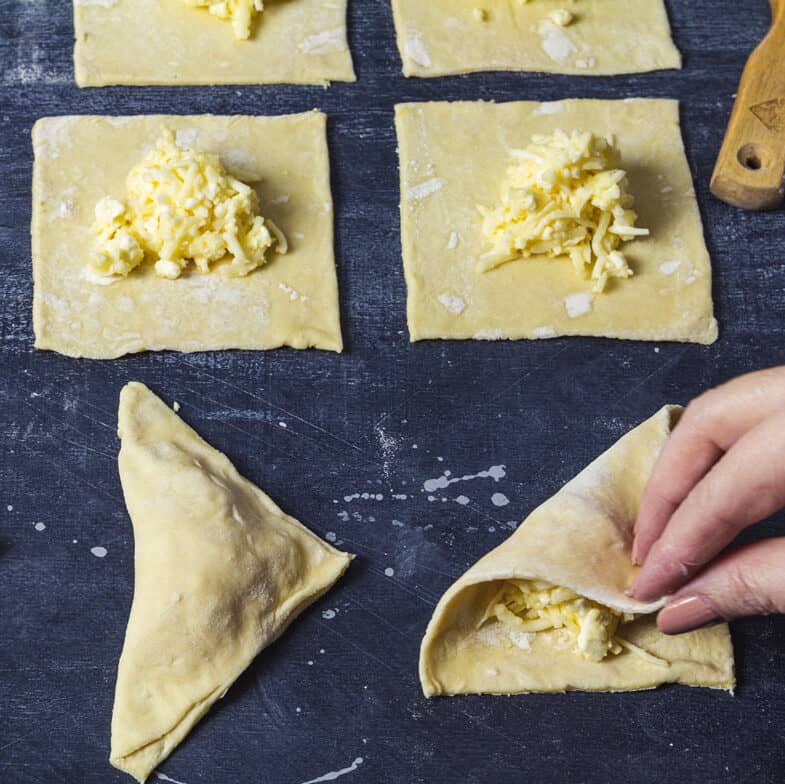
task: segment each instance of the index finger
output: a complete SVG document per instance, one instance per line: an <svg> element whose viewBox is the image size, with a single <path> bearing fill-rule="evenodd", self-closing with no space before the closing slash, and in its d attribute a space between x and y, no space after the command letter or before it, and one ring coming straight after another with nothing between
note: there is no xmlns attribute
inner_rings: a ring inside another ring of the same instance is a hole
<svg viewBox="0 0 785 784"><path fill-rule="evenodd" d="M643 601L650 601L679 589L693 575L712 559L745 528L767 517L785 505L785 410L772 416L742 437L696 486L674 514L663 534L651 549L633 586L632 595Z"/></svg>
<svg viewBox="0 0 785 784"><path fill-rule="evenodd" d="M785 407L785 367L779 367L744 375L698 397L691 403L663 449L642 497L635 529L632 556L635 563L643 563L653 545L663 533L671 517L690 492L716 462L739 438L773 413Z"/></svg>

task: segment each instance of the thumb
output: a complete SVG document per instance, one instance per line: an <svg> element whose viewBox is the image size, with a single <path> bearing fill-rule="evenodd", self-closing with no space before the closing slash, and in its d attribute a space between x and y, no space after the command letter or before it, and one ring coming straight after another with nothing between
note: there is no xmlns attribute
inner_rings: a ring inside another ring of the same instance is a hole
<svg viewBox="0 0 785 784"><path fill-rule="evenodd" d="M754 615L764 615L785 612L785 538L761 541L736 549L717 559L672 597L658 615L657 627L666 634L679 634L718 621Z"/></svg>

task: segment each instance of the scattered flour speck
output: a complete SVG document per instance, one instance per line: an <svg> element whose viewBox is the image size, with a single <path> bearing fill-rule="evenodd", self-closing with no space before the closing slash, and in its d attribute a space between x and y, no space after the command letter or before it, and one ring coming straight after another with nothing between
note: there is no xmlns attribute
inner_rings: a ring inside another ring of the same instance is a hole
<svg viewBox="0 0 785 784"><path fill-rule="evenodd" d="M663 263L658 267L661 273L667 276L673 275L678 269L681 265L681 260L671 260Z"/></svg>
<svg viewBox="0 0 785 784"><path fill-rule="evenodd" d="M413 200L422 200L442 189L446 184L446 180L442 178L437 177L408 188L408 196Z"/></svg>
<svg viewBox="0 0 785 784"><path fill-rule="evenodd" d="M449 311L456 316L461 315L466 308L466 303L464 299L459 296L443 293L438 298L439 302Z"/></svg>
<svg viewBox="0 0 785 784"><path fill-rule="evenodd" d="M568 295L564 301L565 306L567 313L570 318L577 318L586 315L592 311L594 297L589 293L582 292Z"/></svg>
<svg viewBox="0 0 785 784"><path fill-rule="evenodd" d="M326 620L331 620L335 618L337 614L337 610L333 609L327 609L322 612L322 618Z"/></svg>
<svg viewBox="0 0 785 784"><path fill-rule="evenodd" d="M509 504L509 500L507 496L502 493L494 493L491 498L491 500L494 506L501 507L505 506Z"/></svg>
<svg viewBox="0 0 785 784"><path fill-rule="evenodd" d="M451 477L451 473L447 470L441 477L426 480L423 484L424 491L431 493L438 489L446 489L449 485L460 482L483 478L490 478L497 482L506 477L506 469L505 465L496 465L489 468L476 474L466 475L459 477Z"/></svg>
<svg viewBox="0 0 785 784"><path fill-rule="evenodd" d="M393 577L395 573L393 568L389 567L386 567L384 571L385 576L389 577Z"/></svg>
<svg viewBox="0 0 785 784"><path fill-rule="evenodd" d="M104 558L108 553L107 548L100 546L92 547L90 551L96 558Z"/></svg>
<svg viewBox="0 0 785 784"><path fill-rule="evenodd" d="M45 523L41 522L36 522L38 523L35 523L34 527L36 531L40 532L45 531L46 527Z"/></svg>

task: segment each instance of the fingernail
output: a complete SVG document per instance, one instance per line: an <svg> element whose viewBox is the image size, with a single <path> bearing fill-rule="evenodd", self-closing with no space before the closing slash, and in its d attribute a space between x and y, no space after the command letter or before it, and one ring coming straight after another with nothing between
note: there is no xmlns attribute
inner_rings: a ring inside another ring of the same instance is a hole
<svg viewBox="0 0 785 784"><path fill-rule="evenodd" d="M661 610L657 618L657 625L660 631L667 634L678 634L702 627L720 619L718 615L706 600L698 596L687 596L673 601Z"/></svg>
<svg viewBox="0 0 785 784"><path fill-rule="evenodd" d="M634 539L632 544L631 557L632 562L636 565L641 565L638 557L638 546L637 539Z"/></svg>

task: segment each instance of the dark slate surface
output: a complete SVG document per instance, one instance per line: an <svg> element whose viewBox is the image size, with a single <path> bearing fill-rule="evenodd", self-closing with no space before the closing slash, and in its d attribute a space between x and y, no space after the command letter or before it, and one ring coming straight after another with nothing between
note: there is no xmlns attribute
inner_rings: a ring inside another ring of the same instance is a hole
<svg viewBox="0 0 785 784"><path fill-rule="evenodd" d="M781 781L785 775L785 620L753 620L734 625L739 677L738 696L674 687L638 694L423 700L417 683L417 648L434 603L455 577L507 535L518 520L618 437L665 402L684 402L704 388L744 371L785 361L785 216L738 213L709 197L708 180L744 60L769 25L765 0L673 0L669 4L677 42L687 59L684 72L604 79L509 74L417 81L401 78L387 0L352 0L351 36L360 82L324 89L295 87L78 90L72 82L70 4L64 0L0 0L0 296L0 782L11 784L104 784L129 780L107 764L114 675L131 598L133 542L116 472L116 405L119 388L130 379L142 380L167 399L180 401L184 418L293 514L359 555L345 579L257 660L161 769L177 782L299 784L364 761L343 780L355 784L383 782L452 782ZM400 256L393 103L439 98L553 99L568 97L668 96L682 99L684 131L714 263L721 339L713 348L576 339L502 344L407 342ZM337 253L347 351L342 356L285 350L272 353L146 354L110 362L77 361L32 350L29 227L32 123L41 115L79 113L284 113L316 107L329 112L337 224ZM456 477L504 464L507 477L458 483L430 502L422 483L449 469ZM489 500L495 491L510 497L509 506L497 508ZM109 550L102 560L90 553L97 545ZM368 492L382 500L345 499ZM472 499L466 507L453 500L462 493Z"/></svg>

